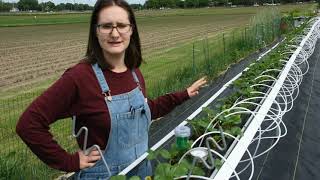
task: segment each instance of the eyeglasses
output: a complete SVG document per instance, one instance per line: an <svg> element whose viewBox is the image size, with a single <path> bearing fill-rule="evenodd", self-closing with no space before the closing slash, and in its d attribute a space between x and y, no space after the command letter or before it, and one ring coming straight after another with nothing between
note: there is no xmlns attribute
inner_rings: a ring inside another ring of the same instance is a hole
<svg viewBox="0 0 320 180"><path fill-rule="evenodd" d="M116 28L116 29L120 34L124 34L129 32L133 25L131 24L117 23L116 26L115 26L111 23L104 23L102 24L98 24L97 26L100 33L104 34L108 34L112 33L113 29Z"/></svg>

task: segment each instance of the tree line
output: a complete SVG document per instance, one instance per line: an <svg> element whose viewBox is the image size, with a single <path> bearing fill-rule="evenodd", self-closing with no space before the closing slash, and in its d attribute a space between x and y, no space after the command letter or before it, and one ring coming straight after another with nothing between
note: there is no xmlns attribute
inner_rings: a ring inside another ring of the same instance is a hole
<svg viewBox="0 0 320 180"><path fill-rule="evenodd" d="M167 8L193 8L206 7L221 6L242 5L247 6L251 6L255 4L262 5L266 3L272 4L273 3L279 3L283 4L290 3L305 2L309 2L312 0L147 0L144 5L144 8L152 9ZM320 0L316 0L319 2Z"/></svg>
<svg viewBox="0 0 320 180"><path fill-rule="evenodd" d="M261 5L265 3L287 3L308 2L312 0L147 0L144 5L138 4L130 4L135 9L148 9L171 8L198 8L203 7L224 6L238 5L251 6L257 4ZM6 12L10 11L13 7L17 8L21 11L29 11L31 10L47 12L50 11L61 11L65 10L76 11L82 11L91 10L94 8L87 4L82 4L74 3L76 4L68 3L61 3L57 5L50 1L46 2L38 3L38 0L21 0L17 3L11 3L0 0L0 12ZM319 3L320 3L320 0L315 0Z"/></svg>
<svg viewBox="0 0 320 180"><path fill-rule="evenodd" d="M52 2L50 1L46 2L38 3L38 0L19 0L18 3L15 3L3 2L3 0L0 0L0 12L8 12L13 8L18 8L20 12L21 11L31 11L29 10L36 11L44 11L42 12L57 11L69 10L72 11L82 11L91 10L94 8L93 7L87 4L83 4L73 3L75 4L69 3L61 3L56 5Z"/></svg>

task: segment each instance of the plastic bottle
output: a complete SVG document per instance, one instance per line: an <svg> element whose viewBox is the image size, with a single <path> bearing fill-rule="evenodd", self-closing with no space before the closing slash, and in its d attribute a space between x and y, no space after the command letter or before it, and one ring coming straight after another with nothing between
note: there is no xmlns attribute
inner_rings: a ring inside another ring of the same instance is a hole
<svg viewBox="0 0 320 180"><path fill-rule="evenodd" d="M175 132L176 141L176 145L179 150L184 150L188 148L188 141L191 133L190 132L190 128L187 126L180 126L176 127L174 132Z"/></svg>

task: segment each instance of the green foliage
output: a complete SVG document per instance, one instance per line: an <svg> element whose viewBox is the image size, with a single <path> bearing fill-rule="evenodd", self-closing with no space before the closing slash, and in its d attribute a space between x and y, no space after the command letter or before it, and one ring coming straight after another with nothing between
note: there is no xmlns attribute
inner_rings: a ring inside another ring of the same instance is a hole
<svg viewBox="0 0 320 180"><path fill-rule="evenodd" d="M200 136L204 133L208 125L214 117L215 115L213 111L207 108L202 110L206 113L206 116L204 117L195 119L191 121L189 121L190 126L191 124L192 131L192 135L191 139L195 139ZM213 129L209 129L209 131L211 130Z"/></svg>
<svg viewBox="0 0 320 180"><path fill-rule="evenodd" d="M11 10L12 6L12 4L7 2L2 2L4 1L0 0L1 5L0 8L0 12L9 12Z"/></svg>
<svg viewBox="0 0 320 180"><path fill-rule="evenodd" d="M12 152L7 155L8 156L2 157L1 155L0 160L0 168L1 166L0 177L1 177L9 179L15 175L19 163L16 159L12 160L15 154L15 152Z"/></svg>
<svg viewBox="0 0 320 180"><path fill-rule="evenodd" d="M150 160L157 160L158 162L159 164L160 162L160 160L158 158L159 155L163 158L167 160L173 157L168 150L162 149L156 151L148 150L148 154L147 159Z"/></svg>
<svg viewBox="0 0 320 180"><path fill-rule="evenodd" d="M291 31L294 27L294 24L293 13L288 14L290 15L287 14L282 17L281 20L280 28L282 33L286 33Z"/></svg>
<svg viewBox="0 0 320 180"><path fill-rule="evenodd" d="M38 5L40 6L42 11L48 11L46 12L51 11L55 10L55 4L53 2L49 1L47 2L43 2Z"/></svg>
<svg viewBox="0 0 320 180"><path fill-rule="evenodd" d="M172 165L168 163L161 163L156 167L155 172L154 179L157 180L162 180L173 179L176 177L178 177L187 174L188 170L187 166L183 165L185 164L180 164Z"/></svg>
<svg viewBox="0 0 320 180"><path fill-rule="evenodd" d="M214 164L217 169L220 169L223 164L220 159L215 159Z"/></svg>
<svg viewBox="0 0 320 180"><path fill-rule="evenodd" d="M141 180L141 178L137 176L134 176L129 179L130 180Z"/></svg>
<svg viewBox="0 0 320 180"><path fill-rule="evenodd" d="M148 160L152 160L156 159L159 153L158 151L148 150L148 154L147 158Z"/></svg>
<svg viewBox="0 0 320 180"><path fill-rule="evenodd" d="M112 180L126 180L126 176L124 175L116 175L118 176L113 176L109 179Z"/></svg>
<svg viewBox="0 0 320 180"><path fill-rule="evenodd" d="M165 159L170 159L171 157L171 153L170 155L169 151L163 149L162 148L159 152L161 156Z"/></svg>
<svg viewBox="0 0 320 180"><path fill-rule="evenodd" d="M201 7L222 6L241 5L248 6L252 6L256 3L258 3L262 5L264 3L270 3L270 0L258 0L260 1L254 0L187 0L183 1L179 0L160 0L162 1L156 0L147 0L144 5L147 8L152 8L157 9L161 7L173 8L177 7L184 8L196 8ZM278 3L296 3L296 0L282 0Z"/></svg>
<svg viewBox="0 0 320 180"><path fill-rule="evenodd" d="M113 176L109 179L112 180L126 180L127 179L125 175L115 175L117 176ZM132 176L132 178L131 176L129 180L140 180L142 179L138 176Z"/></svg>
<svg viewBox="0 0 320 180"><path fill-rule="evenodd" d="M241 119L239 114L237 115L233 115L226 117L223 118L222 122L222 126L226 126L228 125L230 126L237 125L241 124Z"/></svg>
<svg viewBox="0 0 320 180"><path fill-rule="evenodd" d="M182 176L187 174L187 172L192 171L194 175L195 174L200 175L204 175L204 173L202 169L198 167L192 167L191 163L188 160L184 159L179 163L178 162L180 158L187 150L179 150L176 146L175 143L171 144L171 148L169 150L161 149L155 151L149 150L148 153L149 153L147 157L148 160L155 160L157 161L157 165L154 176L154 179L161 180L173 179L176 177ZM160 162L159 157L160 156L165 160L168 162ZM192 142L191 140L189 143L189 148L187 149L190 149Z"/></svg>
<svg viewBox="0 0 320 180"><path fill-rule="evenodd" d="M2 154L0 158L0 180L15 179L39 179L39 177L46 177L49 179L55 179L53 178L58 176L56 175L60 175L63 173L60 173L56 170L48 168L48 167L41 163L33 163L35 162L29 163L32 158L31 153L30 155L25 157L20 155L25 153L27 152L20 150L18 151L12 151L6 155Z"/></svg>
<svg viewBox="0 0 320 180"><path fill-rule="evenodd" d="M19 10L27 11L30 10L37 10L38 8L38 1L36 0L21 0L18 2L18 6Z"/></svg>

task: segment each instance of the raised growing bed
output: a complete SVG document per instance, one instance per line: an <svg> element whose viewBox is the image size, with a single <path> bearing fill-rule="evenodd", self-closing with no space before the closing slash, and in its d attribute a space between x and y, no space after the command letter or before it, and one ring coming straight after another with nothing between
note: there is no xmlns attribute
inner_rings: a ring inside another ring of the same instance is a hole
<svg viewBox="0 0 320 180"><path fill-rule="evenodd" d="M307 73L309 68L309 64L307 60L313 53L316 41L320 35L320 18L314 18L303 24L298 29L291 34L277 47L275 46L266 57L257 59L259 60L252 64L241 73L231 80L221 89L184 121L179 126L188 125L192 130L192 135L189 142L189 148L181 150L176 147L174 140L174 132L172 131L151 148L149 152L144 154L129 166L121 172L113 179L125 179L125 175L147 158L156 161L155 174L153 178L161 180L174 179L217 179L217 180L234 178L235 179L252 179L254 172L254 159L257 158L271 150L287 132L286 126L282 120L283 115L292 109L293 101L299 96L299 86L303 80L303 75ZM222 99L221 97L224 91L228 91L228 96ZM215 98L220 98L218 103L212 103ZM267 141L272 143L263 143Z"/></svg>
<svg viewBox="0 0 320 180"><path fill-rule="evenodd" d="M177 150L174 144L167 150L159 148L168 141L172 140L174 132L172 131L158 143L152 147L149 155L149 159L157 159L158 154L163 159L167 159L169 163L163 162L158 164L155 170L155 174L154 179L166 179L170 178L179 179L215 179L219 180L233 178L238 179L242 178L249 179L253 178L254 168L254 159L266 153L274 147L287 132L286 127L282 120L283 115L287 112L291 110L294 101L299 94L299 86L302 81L304 73L306 74L309 68L309 64L307 60L312 54L320 32L320 19L314 18L307 23L303 24L292 34L288 35L287 39L278 47L273 50L269 56L253 64L242 73L226 84L223 88L183 122L179 125L188 125L193 129L189 149L182 151ZM219 103L212 107L211 102L221 94L226 88L233 92L226 98L222 99ZM124 175L145 159L148 154L147 152L118 175ZM263 141L267 141L271 139L271 144L268 146L263 145ZM202 111L203 106L208 108ZM244 173L247 177L241 177Z"/></svg>
<svg viewBox="0 0 320 180"><path fill-rule="evenodd" d="M268 68L259 74L255 79L262 79L257 83L249 86L251 87L262 86L267 88L267 93L259 91L251 91L250 93L259 95L249 97L233 104L227 111L231 114L238 114L249 113L251 115L243 129L243 136L235 138L235 143L223 157L224 163L220 169L213 172L210 177L212 179L228 179L231 177L235 177L240 180L239 175L251 165L251 174L244 179L251 179L254 171L254 164L253 159L258 157L266 153L274 147L278 143L280 138L285 136L287 132L286 127L282 120L283 115L287 112L291 110L294 101L299 94L299 86L302 81L303 75L306 74L309 68L309 64L307 60L312 54L319 35L319 19L312 19L302 32L294 37L289 37L285 45L278 50L280 57L277 58L280 63L275 67ZM259 151L259 144L264 140L273 139L272 144ZM242 103L254 104L256 110L252 111L251 108L241 107ZM256 104L251 101L254 99L261 99L260 103ZM246 151L248 156L243 158ZM274 133L269 134L274 130Z"/></svg>

